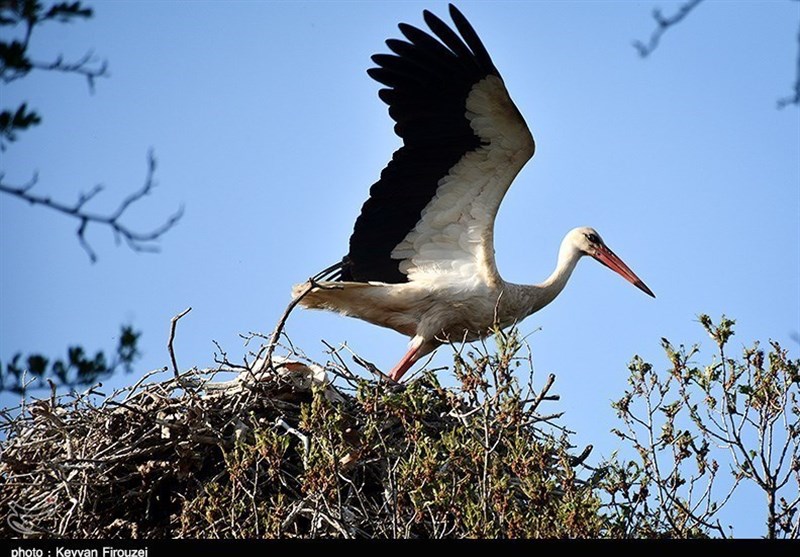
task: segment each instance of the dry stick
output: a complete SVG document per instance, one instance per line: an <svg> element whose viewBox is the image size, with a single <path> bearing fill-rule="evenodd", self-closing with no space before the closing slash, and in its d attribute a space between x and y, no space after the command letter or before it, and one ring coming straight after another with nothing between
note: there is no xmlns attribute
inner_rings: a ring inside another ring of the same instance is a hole
<svg viewBox="0 0 800 557"><path fill-rule="evenodd" d="M390 385L399 385L399 383L378 369L375 365L359 356L347 347L346 347L351 353L352 358L354 362L368 371L378 378L378 379L387 383Z"/></svg>
<svg viewBox="0 0 800 557"><path fill-rule="evenodd" d="M593 445L589 444L584 449L578 456L570 456L570 466L576 467L583 464L593 450Z"/></svg>
<svg viewBox="0 0 800 557"><path fill-rule="evenodd" d="M123 401L124 402L129 400L133 396L137 393L138 388L148 379L152 376L163 372L167 370L167 366L146 372L133 386L128 389L128 393ZM124 390L119 392L120 394L125 391ZM112 395L112 399L115 395Z"/></svg>
<svg viewBox="0 0 800 557"><path fill-rule="evenodd" d="M271 336L268 344L266 348L266 353L263 362L258 371L271 368L272 366L272 356L288 319L291 313L300 302L315 288L324 288L312 278L309 278L304 287L303 291L288 304L283 314ZM265 348L263 346L256 356L256 364ZM251 376L255 381L255 372L249 365L248 368Z"/></svg>
<svg viewBox="0 0 800 557"><path fill-rule="evenodd" d="M189 306L188 308L171 319L171 325L170 334L168 342L168 350L170 355L174 373L176 379L180 379L180 376L177 363L173 345L175 337L177 322L193 309Z"/></svg>
<svg viewBox="0 0 800 557"><path fill-rule="evenodd" d="M49 384L51 391L50 404L52 409L56 409L57 399L57 388L55 382L48 378L47 380Z"/></svg>
<svg viewBox="0 0 800 557"><path fill-rule="evenodd" d="M540 391L537 396L532 399L527 399L522 402L525 403L531 403L530 410L535 411L543 400L551 401L560 399L559 395L549 395L547 394L551 388L555 380L555 374L549 374L545 384Z"/></svg>
<svg viewBox="0 0 800 557"><path fill-rule="evenodd" d="M304 287L303 291L289 303L270 338L265 358L267 365L271 366L273 353L290 314L303 298L311 292L315 286L314 280L309 279Z"/></svg>
<svg viewBox="0 0 800 557"><path fill-rule="evenodd" d="M305 502L305 498L303 501L297 501L291 505L293 508L281 524L279 532L283 534L287 528L293 524L298 514L303 510Z"/></svg>
<svg viewBox="0 0 800 557"><path fill-rule="evenodd" d="M349 370L346 363L343 358L339 354L339 350L323 339L320 341L328 348L330 356L336 360L341 367L344 373L340 372L339 370L335 370L336 373L344 376L349 379L355 378L354 374Z"/></svg>

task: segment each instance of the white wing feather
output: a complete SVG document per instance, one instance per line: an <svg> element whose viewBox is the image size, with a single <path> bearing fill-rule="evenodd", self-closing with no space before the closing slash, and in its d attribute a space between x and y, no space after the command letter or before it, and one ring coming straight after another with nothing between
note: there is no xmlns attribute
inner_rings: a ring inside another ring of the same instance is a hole
<svg viewBox="0 0 800 557"><path fill-rule="evenodd" d="M421 213L421 218L415 227L392 252L392 258L401 260L400 270L408 275L410 282L425 282L429 280L441 284L449 282L446 275L453 275L453 280L462 283L472 280L487 285L497 285L501 281L494 260L493 234L494 222L500 203L515 177L534 152L534 143L531 133L509 96L502 80L494 75L489 75L474 86L467 99L466 114L472 128L483 142L482 146L464 155L439 182L436 194Z"/></svg>

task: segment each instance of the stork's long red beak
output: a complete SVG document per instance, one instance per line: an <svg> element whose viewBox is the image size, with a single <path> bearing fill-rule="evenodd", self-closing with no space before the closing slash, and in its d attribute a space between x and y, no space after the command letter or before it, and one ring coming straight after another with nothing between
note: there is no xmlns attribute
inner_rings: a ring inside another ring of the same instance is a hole
<svg viewBox="0 0 800 557"><path fill-rule="evenodd" d="M619 274L638 288L650 296L655 298L654 294L636 274L612 251L604 245L600 245L593 257L598 261Z"/></svg>

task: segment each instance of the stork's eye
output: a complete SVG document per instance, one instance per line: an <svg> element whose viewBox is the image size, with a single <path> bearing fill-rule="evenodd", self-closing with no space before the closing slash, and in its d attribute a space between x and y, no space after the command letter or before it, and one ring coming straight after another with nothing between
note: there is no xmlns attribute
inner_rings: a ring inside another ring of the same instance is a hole
<svg viewBox="0 0 800 557"><path fill-rule="evenodd" d="M594 244L600 244L601 242L599 236L593 233L591 233L586 235L586 237L589 241L590 242Z"/></svg>

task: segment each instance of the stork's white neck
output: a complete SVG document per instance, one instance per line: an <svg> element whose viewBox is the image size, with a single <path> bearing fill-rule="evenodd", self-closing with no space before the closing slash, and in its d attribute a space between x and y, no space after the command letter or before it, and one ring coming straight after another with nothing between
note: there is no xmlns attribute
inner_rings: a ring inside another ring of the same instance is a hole
<svg viewBox="0 0 800 557"><path fill-rule="evenodd" d="M562 242L560 246L556 268L548 278L540 284L532 285L512 285L516 299L514 304L519 315L517 315L517 320L521 320L552 302L563 289L580 259L584 254L574 244L568 234Z"/></svg>

